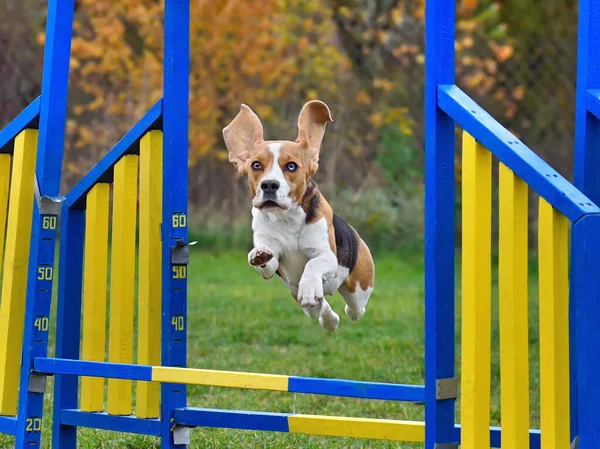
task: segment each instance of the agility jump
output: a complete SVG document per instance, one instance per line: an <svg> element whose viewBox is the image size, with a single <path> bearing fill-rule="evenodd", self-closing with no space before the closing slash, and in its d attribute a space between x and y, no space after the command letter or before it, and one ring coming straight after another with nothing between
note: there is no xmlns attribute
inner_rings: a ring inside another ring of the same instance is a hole
<svg viewBox="0 0 600 449"><path fill-rule="evenodd" d="M189 28L189 1L165 0L164 96L64 198L59 195L74 0L49 0L42 94L0 133L0 244L5 245L0 313L0 432L16 435L16 448L37 448L40 444L43 401L47 376L55 375L52 448L75 449L78 426L158 436L164 449L189 445L191 427L215 427L421 442L429 449L504 447L555 449L578 444L581 449L600 449L595 435L600 431L600 387L596 378L600 368L600 328L597 324L600 304L600 186L596 146L600 140L600 0L580 0L575 173L573 186L454 85L454 0L428 0L426 8L426 323L425 386L403 385L186 368L187 292L187 207ZM425 403L425 422L419 422L192 408L186 406L187 384ZM529 429L527 294L528 189L539 194L539 251L541 430ZM492 155L500 161L499 257L501 393L502 428L490 428ZM463 226L462 283L461 426L455 423L455 401L460 394L455 369L455 214L454 124L463 128L462 222ZM56 233L60 221L60 243L57 318L50 317ZM134 361L134 291L138 287L138 358ZM56 357L47 357L48 331L56 323ZM134 379L137 383L135 411L132 404ZM104 379L108 379L108 401L104 402ZM135 267L136 250L139 261L137 287ZM110 316L106 316L107 298L110 302ZM105 284L110 266L111 285ZM140 245L135 245L138 224ZM139 224L135 210L139 198ZM113 245L109 261L109 236Z"/></svg>

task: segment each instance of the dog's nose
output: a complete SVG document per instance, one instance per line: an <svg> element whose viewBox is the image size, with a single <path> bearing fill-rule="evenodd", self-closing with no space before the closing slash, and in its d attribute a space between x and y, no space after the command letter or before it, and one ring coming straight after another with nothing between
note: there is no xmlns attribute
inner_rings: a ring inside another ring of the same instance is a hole
<svg viewBox="0 0 600 449"><path fill-rule="evenodd" d="M264 180L261 184L261 188L265 194L271 194L275 193L279 189L280 185L278 181L274 180Z"/></svg>

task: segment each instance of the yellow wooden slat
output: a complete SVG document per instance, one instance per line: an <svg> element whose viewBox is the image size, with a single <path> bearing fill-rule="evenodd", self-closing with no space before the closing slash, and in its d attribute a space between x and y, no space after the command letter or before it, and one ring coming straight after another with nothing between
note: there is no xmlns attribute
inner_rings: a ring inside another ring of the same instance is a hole
<svg viewBox="0 0 600 449"><path fill-rule="evenodd" d="M140 147L139 254L138 321L138 364L149 365L161 365L161 310L162 277L160 224L162 220L162 131L154 130L145 135L141 140ZM138 382L136 398L136 413L139 418L159 418L160 383Z"/></svg>
<svg viewBox="0 0 600 449"><path fill-rule="evenodd" d="M11 157L9 154L0 154L0 271L3 266L3 261L4 247L6 235L6 225L8 213L8 204L10 181Z"/></svg>
<svg viewBox="0 0 600 449"><path fill-rule="evenodd" d="M424 442L425 434L425 425L421 422L399 421L388 420L325 416L303 415L290 415L288 419L290 433L297 433L357 438L367 438L411 442Z"/></svg>
<svg viewBox="0 0 600 449"><path fill-rule="evenodd" d="M570 446L569 361L569 329L568 238L568 220L548 203L540 198L539 209L538 249L539 263L540 376L540 404L541 410L540 423L542 436L541 442L542 449L552 449Z"/></svg>
<svg viewBox="0 0 600 449"><path fill-rule="evenodd" d="M109 204L110 184L102 183L94 186L87 195L85 241L83 291L83 317L82 360L105 361L106 329L106 318L108 270L108 246ZM104 378L82 377L81 392L81 410L91 412L99 412L104 410Z"/></svg>
<svg viewBox="0 0 600 449"><path fill-rule="evenodd" d="M279 391L288 391L289 377L284 375L262 374L211 370L178 368L156 366L152 368L152 380L156 382L173 383L178 383L192 385L202 385L235 388L264 390Z"/></svg>
<svg viewBox="0 0 600 449"><path fill-rule="evenodd" d="M138 162L138 155L129 155L122 158L114 167L111 260L110 303L109 342L109 362L133 363L133 340L135 277L136 222ZM109 414L118 415L130 415L132 411L132 382L128 380L108 379L108 399L107 410Z"/></svg>
<svg viewBox="0 0 600 449"><path fill-rule="evenodd" d="M502 448L503 449L524 449L529 447L529 394L528 327L528 186L504 165L500 163L499 203L499 308L500 342Z"/></svg>
<svg viewBox="0 0 600 449"><path fill-rule="evenodd" d="M462 449L478 449L489 448L491 366L491 200L492 158L490 153L465 132L463 136L462 223L462 350L461 397Z"/></svg>
<svg viewBox="0 0 600 449"><path fill-rule="evenodd" d="M2 287L2 298L0 304L0 415L15 416L17 409L18 391L26 295L34 195L34 176L37 150L38 130L27 129L21 132L15 139L10 195Z"/></svg>

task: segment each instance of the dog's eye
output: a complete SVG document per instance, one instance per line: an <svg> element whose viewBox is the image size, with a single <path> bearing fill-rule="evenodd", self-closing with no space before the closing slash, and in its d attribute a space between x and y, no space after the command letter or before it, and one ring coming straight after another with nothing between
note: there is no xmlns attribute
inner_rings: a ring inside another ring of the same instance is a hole
<svg viewBox="0 0 600 449"><path fill-rule="evenodd" d="M289 162L291 163L286 164L286 169L291 172L293 172L297 170L297 164L293 162Z"/></svg>
<svg viewBox="0 0 600 449"><path fill-rule="evenodd" d="M256 161L252 163L252 169L255 170L261 170L262 168L262 164L258 161Z"/></svg>

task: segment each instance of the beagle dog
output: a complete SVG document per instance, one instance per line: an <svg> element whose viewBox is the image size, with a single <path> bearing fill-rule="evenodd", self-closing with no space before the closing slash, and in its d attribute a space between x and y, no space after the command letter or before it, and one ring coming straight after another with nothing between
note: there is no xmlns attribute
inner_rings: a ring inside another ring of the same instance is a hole
<svg viewBox="0 0 600 449"><path fill-rule="evenodd" d="M322 327L332 332L337 329L339 318L324 297L338 291L346 302L345 313L354 322L362 317L374 286L374 265L370 250L354 229L334 213L312 178L318 168L319 153L327 122L333 121L328 106L320 101L310 101L303 106L298 119L298 138L294 141L264 141L263 128L257 115L247 106L242 104L239 113L223 131L229 158L240 174L246 176L252 196L252 223L254 247L248 255L248 262L267 280L276 274L288 288L307 316L318 320Z"/></svg>

